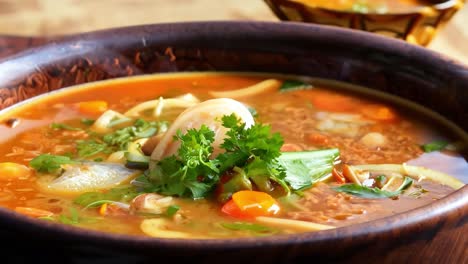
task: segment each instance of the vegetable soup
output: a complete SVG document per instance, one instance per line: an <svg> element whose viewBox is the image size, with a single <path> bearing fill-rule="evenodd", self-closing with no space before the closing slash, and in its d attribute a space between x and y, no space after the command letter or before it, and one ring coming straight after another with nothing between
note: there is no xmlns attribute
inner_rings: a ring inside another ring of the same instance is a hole
<svg viewBox="0 0 468 264"><path fill-rule="evenodd" d="M3 112L0 130L0 205L32 218L106 232L166 238L224 238L264 236L326 230L374 220L426 205L464 186L468 179L468 164L461 153L467 139L464 132L426 109L388 95L380 95L367 89L328 81L295 76L239 73L188 73L152 75L103 81L59 90L27 101Z"/></svg>

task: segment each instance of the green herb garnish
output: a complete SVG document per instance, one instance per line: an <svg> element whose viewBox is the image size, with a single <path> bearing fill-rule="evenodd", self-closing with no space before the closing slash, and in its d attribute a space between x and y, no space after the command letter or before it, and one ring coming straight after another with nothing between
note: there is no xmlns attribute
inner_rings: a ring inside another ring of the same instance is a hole
<svg viewBox="0 0 468 264"><path fill-rule="evenodd" d="M167 129L167 122L157 122L155 121L149 122L142 119L137 119L132 126L127 127L119 129L109 134L103 135L103 141L110 146L115 146L122 150L126 150L128 143L137 139L151 137L159 131L163 131Z"/></svg>
<svg viewBox="0 0 468 264"><path fill-rule="evenodd" d="M51 216L45 217L40 217L39 219L56 222L61 222L59 223L70 225L74 225L84 223L91 223L95 222L100 219L96 218L86 217L81 217L79 214L78 210L75 208L71 207L69 210L69 214L68 215L62 214L58 215L58 217Z"/></svg>
<svg viewBox="0 0 468 264"><path fill-rule="evenodd" d="M389 198L397 196L400 194L400 191L391 192L389 191L382 190L376 187L372 188L355 184L345 184L338 187L333 188L334 190L339 192L343 192L356 196L364 198L368 198L372 199L379 198Z"/></svg>
<svg viewBox="0 0 468 264"><path fill-rule="evenodd" d="M254 223L242 222L234 222L232 223L221 223L220 225L224 228L235 231L248 231L261 235L268 235L273 234L279 232L275 229Z"/></svg>
<svg viewBox="0 0 468 264"><path fill-rule="evenodd" d="M428 192L430 192L422 187L423 186L418 185L417 187L416 185L416 190L413 192L407 195L418 199L423 195L423 194Z"/></svg>
<svg viewBox="0 0 468 264"><path fill-rule="evenodd" d="M78 152L78 156L82 158L87 157L93 156L102 152L109 153L113 151L107 144L103 142L99 142L96 140L90 139L92 140L81 140L77 141L77 143L76 147Z"/></svg>
<svg viewBox="0 0 468 264"><path fill-rule="evenodd" d="M48 173L52 173L57 172L57 170L61 169L61 166L65 164L73 164L78 162L72 160L71 158L67 156L63 156L47 154L43 154L36 157L29 162L29 165L34 169L39 172Z"/></svg>
<svg viewBox="0 0 468 264"><path fill-rule="evenodd" d="M399 192L401 192L407 189L413 184L414 180L412 178L408 177L405 176L404 180L402 184L400 186L396 191Z"/></svg>
<svg viewBox="0 0 468 264"><path fill-rule="evenodd" d="M86 118L82 118L81 121L81 123L85 125L90 126L94 124L95 120Z"/></svg>
<svg viewBox="0 0 468 264"><path fill-rule="evenodd" d="M300 90L305 89L309 89L313 87L311 84L296 80L285 80L282 84L279 90L284 92L285 91Z"/></svg>
<svg viewBox="0 0 468 264"><path fill-rule="evenodd" d="M217 167L217 161L209 159L213 150L212 144L214 141L214 132L204 125L198 130L194 129L190 129L183 135L179 130L173 140L180 140L181 145L178 151L177 156L173 155L158 162L154 169L145 172L152 185L153 191L168 195L173 195L193 197L194 199L205 197L219 179L219 170Z"/></svg>
<svg viewBox="0 0 468 264"><path fill-rule="evenodd" d="M111 202L111 201L116 202L129 202L141 193L137 190L135 186L125 186L113 188L105 192L87 192L82 194L74 199L74 203L82 206L88 208L98 207L104 203Z"/></svg>
<svg viewBox="0 0 468 264"><path fill-rule="evenodd" d="M403 182L399 187L399 188L394 191L390 191L382 190L377 187L369 188L371 187L362 186L358 184L345 184L338 187L333 188L334 190L340 192L344 192L356 196L364 198L388 198L395 197L399 195L406 190L413 184L414 180L410 177L405 176ZM386 175L380 175L375 178L382 186L382 181L386 180Z"/></svg>
<svg viewBox="0 0 468 264"><path fill-rule="evenodd" d="M375 179L379 184L383 186L385 183L387 179L388 178L384 175L378 175Z"/></svg>
<svg viewBox="0 0 468 264"><path fill-rule="evenodd" d="M427 153L431 152L438 151L442 150L446 148L448 144L448 142L440 140L436 141L434 141L430 143L422 145L422 149Z"/></svg>
<svg viewBox="0 0 468 264"><path fill-rule="evenodd" d="M170 217L174 216L177 212L178 211L180 210L180 207L176 205L171 205L167 208L166 213L166 214L169 218Z"/></svg>
<svg viewBox="0 0 468 264"><path fill-rule="evenodd" d="M83 130L80 128L73 127L71 126L66 124L60 123L52 123L51 125L50 123L50 128L60 130L69 130L76 131Z"/></svg>
<svg viewBox="0 0 468 264"><path fill-rule="evenodd" d="M319 181L330 175L334 164L340 154L339 150L335 148L331 149L327 149L314 151L300 152L284 152L279 158L279 164L286 170L286 180L294 190L301 190L309 187Z"/></svg>
<svg viewBox="0 0 468 264"><path fill-rule="evenodd" d="M254 185L258 190L270 193L275 189L285 194L290 194L291 190L296 191L310 186L315 182L330 174L333 164L339 153L338 149L296 153L281 153L280 149L283 144L283 139L279 133L272 133L270 125L256 124L248 128L233 114L221 117L222 125L229 129L226 133L226 137L220 147L224 152L215 157L211 157L213 152L214 132L204 125L199 129L190 129L184 135L179 131L173 139L180 141L181 145L177 153L154 164L146 171L144 175L136 179L135 183L149 191L170 195L175 195L197 199L207 197L218 185L223 192L217 194L221 201L228 199L232 193L244 189L251 189ZM220 177L229 171L231 179L220 184Z"/></svg>

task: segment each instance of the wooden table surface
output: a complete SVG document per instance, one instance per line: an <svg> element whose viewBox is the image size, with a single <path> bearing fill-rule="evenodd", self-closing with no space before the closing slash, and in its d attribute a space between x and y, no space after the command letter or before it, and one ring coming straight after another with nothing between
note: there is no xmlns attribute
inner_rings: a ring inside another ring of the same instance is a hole
<svg viewBox="0 0 468 264"><path fill-rule="evenodd" d="M128 0L17 0L0 0L0 34L39 36L59 35L90 31L114 27L133 25L183 21L234 20L279 21L262 0ZM468 65L468 23L468 7L464 7L447 26L440 31L438 35L428 48L437 51Z"/></svg>

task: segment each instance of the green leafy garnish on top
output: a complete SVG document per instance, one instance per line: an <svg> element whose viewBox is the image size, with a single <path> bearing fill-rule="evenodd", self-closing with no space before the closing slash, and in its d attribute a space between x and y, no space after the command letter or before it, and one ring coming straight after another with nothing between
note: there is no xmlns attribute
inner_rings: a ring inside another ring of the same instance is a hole
<svg viewBox="0 0 468 264"><path fill-rule="evenodd" d="M397 196L401 193L398 191L393 192L382 190L376 187L371 188L357 184L345 184L338 187L333 188L334 190L339 192L343 192L356 196L364 198L369 198L373 199L380 198L388 198Z"/></svg>
<svg viewBox="0 0 468 264"><path fill-rule="evenodd" d="M29 165L34 169L39 172L46 173L54 173L61 169L61 166L65 164L72 164L77 162L73 161L70 157L66 156L55 155L47 154L43 154L36 157L29 162Z"/></svg>
<svg viewBox="0 0 468 264"><path fill-rule="evenodd" d="M122 186L120 187L116 187L109 190L105 192L87 192L80 195L74 199L74 203L82 206L87 208L100 206L102 203L106 203L110 201L119 202L128 202L140 194L140 193L135 186Z"/></svg>
<svg viewBox="0 0 468 264"><path fill-rule="evenodd" d="M199 130L193 129L188 130L184 136L179 130L174 139L180 141L181 145L178 151L177 156L173 155L158 162L155 168L146 172L146 176L151 184L151 191L169 195L187 196L195 198L203 198L206 194L218 180L218 176L219 170L216 165L217 160L210 160L209 158L213 150L212 144L214 141L214 132L204 125Z"/></svg>
<svg viewBox="0 0 468 264"><path fill-rule="evenodd" d="M427 153L431 152L438 151L445 149L448 145L449 143L445 141L441 140L436 140L438 141L435 141L422 145L422 149Z"/></svg>
<svg viewBox="0 0 468 264"><path fill-rule="evenodd" d="M280 87L279 90L283 92L285 91L300 90L305 89L309 89L313 87L311 84L303 82L304 81L294 80L285 80Z"/></svg>
<svg viewBox="0 0 468 264"><path fill-rule="evenodd" d="M377 187L368 187L357 184L345 184L338 187L332 188L336 191L340 192L344 192L358 197L375 199L376 198L390 198L395 197L399 195L413 184L414 180L409 177L405 177L402 184L395 191L391 191L383 190Z"/></svg>
<svg viewBox="0 0 468 264"><path fill-rule="evenodd" d="M253 223L245 222L235 222L231 223L221 223L220 225L224 228L235 231L247 231L257 235L270 235L274 234L278 232L276 229L261 225Z"/></svg>
<svg viewBox="0 0 468 264"><path fill-rule="evenodd" d="M224 141L220 146L222 152L213 158L214 131L203 125L198 129L190 129L183 135L179 130L173 140L180 141L180 147L176 153L157 162L135 181L147 191L196 199L203 198L213 194L217 196L218 200L225 201L236 191L254 189L269 193L285 194L308 187L330 173L333 164L339 153L336 149L328 151L296 153L292 156L279 151L284 142L281 134L271 132L271 126L259 123L249 127L233 114L221 117L222 126L228 128ZM307 170L297 173L303 168Z"/></svg>
<svg viewBox="0 0 468 264"><path fill-rule="evenodd" d="M69 125L61 123L51 123L50 126L50 128L60 130L68 130L77 131L82 130L81 128L73 127Z"/></svg>
<svg viewBox="0 0 468 264"><path fill-rule="evenodd" d="M137 139L142 138L147 138L152 136L160 130L165 130L167 127L167 123L154 121L149 122L142 119L137 119L132 126L125 127L117 130L112 133L103 136L103 141L110 146L115 146L122 150L126 150L128 143Z"/></svg>

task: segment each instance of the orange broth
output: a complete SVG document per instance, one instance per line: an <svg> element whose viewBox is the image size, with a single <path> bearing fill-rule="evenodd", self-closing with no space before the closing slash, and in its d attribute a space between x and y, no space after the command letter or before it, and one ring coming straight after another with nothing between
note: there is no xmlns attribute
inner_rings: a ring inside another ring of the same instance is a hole
<svg viewBox="0 0 468 264"><path fill-rule="evenodd" d="M436 127L437 122L425 122L433 118L418 119L422 116L415 112L410 115L397 104L371 96L343 89L336 89L336 84L328 85L323 81L312 89L269 93L238 99L257 111L256 121L271 125L273 131L281 134L284 139L283 151L302 151L329 148L339 148L341 164L335 166L340 172L343 165L374 164L393 163L422 164L429 167L437 160L445 160L444 167L434 164L434 168L455 176L466 182L467 161L456 151L447 150L426 154L421 149L421 145L435 139L443 139L454 143L458 139ZM97 119L100 114L86 115L79 112L76 104L84 101L97 100L106 101L111 109L122 113L141 102L161 97L168 98L190 93L202 101L212 98L208 91L233 90L253 85L271 76L244 74L171 74L118 79L93 83L77 87L67 88L36 99L3 113L0 129L0 162L12 162L29 166L30 160L44 153L59 155L76 155L76 141L88 136L83 130L90 128L81 122L82 118ZM399 199L366 199L334 191L331 187L339 185L330 177L326 181L318 183L304 191L304 196L297 198L292 206L286 202L277 217L311 222L336 227L365 222L426 205L451 193L454 189L428 180L414 183ZM16 178L0 176L0 206L14 210L19 207L35 208L53 213L53 217L42 217L43 219L106 232L136 235L145 235L140 226L143 220L154 216L127 213L108 215L101 214L98 208L84 208L72 202L78 194L49 192L38 185L39 174L33 171L29 176ZM252 222L252 219L238 219L222 214L220 203L207 199L196 200L174 197L184 221L169 223L166 229L187 233L189 238L224 238L296 233L304 231L287 228L271 227L258 232L226 228L224 223ZM383 146L375 147L364 144L362 138L370 133L380 133L388 140ZM342 118L358 118L360 122L341 129ZM50 129L51 123L63 123L80 130ZM5 124L12 118L18 119L19 123L15 128ZM172 114L160 117L171 123L177 115ZM101 153L91 158L105 159L109 154ZM278 79L284 81L284 76L273 76ZM285 199L277 197L281 203ZM60 221L69 218L73 221Z"/></svg>

